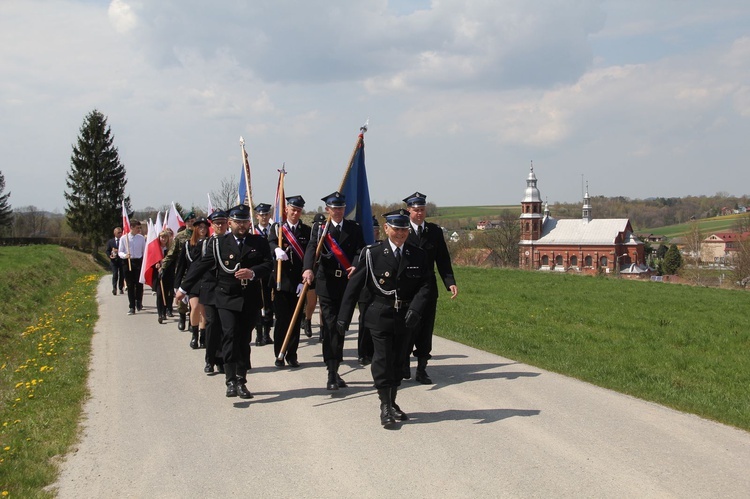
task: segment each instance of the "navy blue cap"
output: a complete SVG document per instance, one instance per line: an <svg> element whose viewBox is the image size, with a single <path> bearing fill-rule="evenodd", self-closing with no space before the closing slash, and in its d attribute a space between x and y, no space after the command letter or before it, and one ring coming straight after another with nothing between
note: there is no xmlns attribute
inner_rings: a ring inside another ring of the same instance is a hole
<svg viewBox="0 0 750 499"><path fill-rule="evenodd" d="M322 213L316 213L313 219L313 222L320 223L324 223L326 220L326 216Z"/></svg>
<svg viewBox="0 0 750 499"><path fill-rule="evenodd" d="M374 227L379 227L379 223L377 218L376 216L372 216L373 220L372 222Z"/></svg>
<svg viewBox="0 0 750 499"><path fill-rule="evenodd" d="M426 205L426 195L419 192L416 192L402 200L409 206L413 206L417 207Z"/></svg>
<svg viewBox="0 0 750 499"><path fill-rule="evenodd" d="M227 213L223 210L216 210L208 216L208 219L213 222L217 220L222 219L226 220L228 218Z"/></svg>
<svg viewBox="0 0 750 499"><path fill-rule="evenodd" d="M234 207L229 210L229 218L235 220L245 221L250 220L250 211L249 206L245 205L239 205Z"/></svg>
<svg viewBox="0 0 750 499"><path fill-rule="evenodd" d="M271 209L271 205L269 204L263 203L259 203L254 209L256 213L261 214L263 214L270 213Z"/></svg>
<svg viewBox="0 0 750 499"><path fill-rule="evenodd" d="M382 215L386 218L386 223L392 227L397 228L408 228L410 225L410 220L409 211L402 208Z"/></svg>
<svg viewBox="0 0 750 499"><path fill-rule="evenodd" d="M325 202L327 206L332 207L344 207L346 203L345 202L345 196L336 190L335 192L324 197L320 199Z"/></svg>
<svg viewBox="0 0 750 499"><path fill-rule="evenodd" d="M193 211L191 211L186 215L185 220L194 219L196 218L196 213Z"/></svg>
<svg viewBox="0 0 750 499"><path fill-rule="evenodd" d="M204 225L207 227L211 224L209 222L206 218L202 217L197 217L193 224L194 228L195 226L203 224Z"/></svg>
<svg viewBox="0 0 750 499"><path fill-rule="evenodd" d="M295 196L286 197L286 200L287 204L298 208L304 208L305 204L305 201L303 197L299 195Z"/></svg>

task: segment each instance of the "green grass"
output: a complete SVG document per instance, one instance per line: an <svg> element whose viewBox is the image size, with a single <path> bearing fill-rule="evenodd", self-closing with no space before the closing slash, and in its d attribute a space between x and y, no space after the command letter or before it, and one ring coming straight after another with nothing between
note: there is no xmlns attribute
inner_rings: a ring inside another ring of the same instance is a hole
<svg viewBox="0 0 750 499"><path fill-rule="evenodd" d="M76 439L82 404L87 392L86 386L92 333L97 317L95 294L101 270L88 255L55 246L30 246L26 247L0 247L0 301L3 305L3 313L0 317L0 425L0 495L12 497L52 497L43 488L54 482L57 475L57 462Z"/></svg>
<svg viewBox="0 0 750 499"><path fill-rule="evenodd" d="M750 332L747 326L748 292L646 282L501 269L456 268L461 295L453 302L443 293L439 304L436 330L441 336L506 357L741 428L750 430Z"/></svg>
<svg viewBox="0 0 750 499"><path fill-rule="evenodd" d="M503 212L507 210L513 213L520 215L520 204L516 205L499 205L477 206L440 207L439 206L436 216L430 218L431 220L435 219L446 220L458 220L470 218L483 219L497 219Z"/></svg>
<svg viewBox="0 0 750 499"><path fill-rule="evenodd" d="M731 215L721 216L697 220L698 224L702 233L706 236L713 232L719 232L732 231L736 223L738 218L746 215ZM691 223L683 223L674 225L647 229L636 231L640 234L651 233L662 235L669 238L682 236L690 232L691 227Z"/></svg>

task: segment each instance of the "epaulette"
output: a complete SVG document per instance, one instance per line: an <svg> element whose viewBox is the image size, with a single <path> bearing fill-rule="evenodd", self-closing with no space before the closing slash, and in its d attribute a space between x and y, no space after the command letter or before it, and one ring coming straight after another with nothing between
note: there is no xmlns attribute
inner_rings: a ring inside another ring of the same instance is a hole
<svg viewBox="0 0 750 499"><path fill-rule="evenodd" d="M376 242L370 245L366 246L366 249L373 249L383 244L383 241L376 241Z"/></svg>

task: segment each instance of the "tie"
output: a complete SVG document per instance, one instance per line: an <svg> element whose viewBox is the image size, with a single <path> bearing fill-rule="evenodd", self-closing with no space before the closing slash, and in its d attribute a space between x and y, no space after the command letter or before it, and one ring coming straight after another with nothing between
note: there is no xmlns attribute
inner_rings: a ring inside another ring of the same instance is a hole
<svg viewBox="0 0 750 499"><path fill-rule="evenodd" d="M335 225L331 232L334 239L338 240L340 235L340 225Z"/></svg>
<svg viewBox="0 0 750 499"><path fill-rule="evenodd" d="M420 225L417 232L418 233L418 237L421 239L423 231L423 227Z"/></svg>
<svg viewBox="0 0 750 499"><path fill-rule="evenodd" d="M263 236L267 238L268 235L268 231L267 227L262 228Z"/></svg>
<svg viewBox="0 0 750 499"><path fill-rule="evenodd" d="M296 231L295 226L291 225L288 224L289 229L291 234L295 236L296 238Z"/></svg>
<svg viewBox="0 0 750 499"><path fill-rule="evenodd" d="M397 247L394 252L394 255L396 260L398 264L400 264L401 256L401 248L399 248Z"/></svg>
<svg viewBox="0 0 750 499"><path fill-rule="evenodd" d="M243 246L244 238L236 240L238 241L238 246L240 251L242 251Z"/></svg>

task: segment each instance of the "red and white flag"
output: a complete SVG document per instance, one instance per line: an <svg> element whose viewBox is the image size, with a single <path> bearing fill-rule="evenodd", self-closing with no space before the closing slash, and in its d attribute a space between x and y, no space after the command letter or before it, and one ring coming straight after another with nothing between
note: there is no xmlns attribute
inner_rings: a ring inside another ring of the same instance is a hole
<svg viewBox="0 0 750 499"><path fill-rule="evenodd" d="M140 282L152 287L154 278L154 265L162 260L163 254L158 236L159 231L157 229L155 224L149 218L148 227L148 235L146 240L146 244L143 264L141 270Z"/></svg>
<svg viewBox="0 0 750 499"><path fill-rule="evenodd" d="M122 206L122 225L123 235L126 235L131 232L131 228L127 210L123 199Z"/></svg>
<svg viewBox="0 0 750 499"><path fill-rule="evenodd" d="M171 229L175 235L176 235L180 227L184 226L185 224L176 209L174 202L172 202L170 209L165 222L165 226Z"/></svg>

